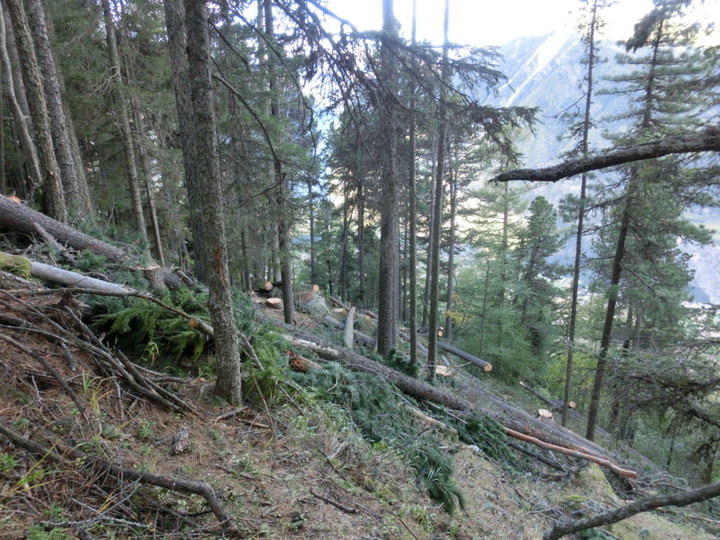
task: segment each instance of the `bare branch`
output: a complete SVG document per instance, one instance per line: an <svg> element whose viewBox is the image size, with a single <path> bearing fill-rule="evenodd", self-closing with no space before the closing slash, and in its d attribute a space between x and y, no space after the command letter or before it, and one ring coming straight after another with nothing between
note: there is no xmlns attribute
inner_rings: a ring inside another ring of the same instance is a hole
<svg viewBox="0 0 720 540"><path fill-rule="evenodd" d="M498 175L490 181L497 182L504 182L516 180L539 181L547 181L552 182L589 171L600 169L637 161L656 158L672 154L679 154L710 151L720 151L720 125L713 125L699 132L670 137L628 147L614 149L601 153L578 159L566 161L558 165L536 169L516 169Z"/></svg>

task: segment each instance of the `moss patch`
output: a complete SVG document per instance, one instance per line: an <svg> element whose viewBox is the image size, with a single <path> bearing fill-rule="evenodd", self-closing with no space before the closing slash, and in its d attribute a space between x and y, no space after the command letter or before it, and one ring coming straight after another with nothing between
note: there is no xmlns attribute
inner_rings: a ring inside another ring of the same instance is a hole
<svg viewBox="0 0 720 540"><path fill-rule="evenodd" d="M0 252L0 270L5 270L13 274L27 279L31 277L31 261L24 257L12 255Z"/></svg>

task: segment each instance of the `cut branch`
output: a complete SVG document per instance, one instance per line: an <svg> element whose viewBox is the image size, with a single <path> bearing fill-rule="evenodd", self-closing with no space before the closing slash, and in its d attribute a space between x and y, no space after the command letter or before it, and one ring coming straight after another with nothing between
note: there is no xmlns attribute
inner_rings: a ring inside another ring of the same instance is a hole
<svg viewBox="0 0 720 540"><path fill-rule="evenodd" d="M637 161L656 158L672 154L679 154L709 151L720 151L720 126L711 126L700 132L666 138L628 147L615 149L574 160L570 160L554 166L535 169L516 169L495 176L491 181L496 182L505 182L517 180L554 182L564 178L591 171Z"/></svg>

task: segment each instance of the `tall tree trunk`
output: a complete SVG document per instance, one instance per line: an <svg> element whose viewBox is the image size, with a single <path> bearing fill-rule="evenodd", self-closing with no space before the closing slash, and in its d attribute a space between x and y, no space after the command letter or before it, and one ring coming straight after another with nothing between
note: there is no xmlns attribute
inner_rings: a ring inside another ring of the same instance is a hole
<svg viewBox="0 0 720 540"><path fill-rule="evenodd" d="M24 93L18 90L22 81L17 80L10 57L9 48L15 44L9 42L8 29L9 25L5 23L4 8L0 6L0 64L2 68L2 92L7 98L13 118L14 127L19 133L21 146L25 159L30 178L27 192L33 191L32 186L39 186L42 180L42 176L36 147L31 134L32 128L20 98L24 98Z"/></svg>
<svg viewBox="0 0 720 540"><path fill-rule="evenodd" d="M196 184L193 194L203 194L199 199L189 199L190 206L199 209L205 236L200 253L213 264L209 265L209 308L215 333L217 378L215 389L216 394L233 404L241 403L241 367L228 264L224 223L223 196L221 183L210 71L209 42L207 23L208 13L205 1L185 0L184 22L187 33L187 59L190 95L191 118L187 119L184 125L193 127L191 159L185 162L193 165L187 175L189 181ZM175 0L165 0L165 12L174 11L173 20L183 19L177 11L178 6ZM179 109L178 114L188 113Z"/></svg>
<svg viewBox="0 0 720 540"><path fill-rule="evenodd" d="M41 166L42 182L44 190L44 202L47 210L47 214L61 222L66 222L68 217L61 176L53 146L47 101L41 73L32 38L27 16L24 10L21 0L7 0L5 4L12 20L20 62L23 69L27 95L35 133L35 141Z"/></svg>
<svg viewBox="0 0 720 540"><path fill-rule="evenodd" d="M359 268L359 303L362 308L368 306L367 298L366 275L367 271L366 266L365 239L365 198L362 178L358 178L357 195L358 203L358 246Z"/></svg>
<svg viewBox="0 0 720 540"><path fill-rule="evenodd" d="M437 165L435 175L433 223L431 240L432 250L430 281L430 301L428 321L429 325L428 344L428 366L430 379L434 378L437 353L437 340L439 299L440 257L440 245L442 214L443 185L445 170L446 136L447 123L446 114L446 95L445 86L449 79L449 65L448 61L449 49L448 31L449 27L449 0L445 1L443 55L441 73L441 87L439 109L438 144Z"/></svg>
<svg viewBox="0 0 720 540"><path fill-rule="evenodd" d="M416 102L415 96L416 88L411 88L410 111L409 146L408 168L409 172L408 187L409 209L408 214L409 228L409 312L410 348L410 359L413 364L417 363L417 229L416 168L415 156L416 152L416 116L415 112ZM417 19L417 11L416 0L413 1L411 40L411 45L416 47ZM412 59L414 69L416 66L416 61L414 55Z"/></svg>
<svg viewBox="0 0 720 540"><path fill-rule="evenodd" d="M73 147L70 140L71 132L67 125L72 121L66 113L62 98L60 80L51 48L45 10L41 0L26 0L30 24L40 68L43 75L45 93L47 101L51 132L67 205L75 221L83 221L93 216L93 209L83 167L78 165L79 158L73 155Z"/></svg>
<svg viewBox="0 0 720 540"><path fill-rule="evenodd" d="M280 264L281 280L283 284L282 292L284 320L286 324L295 324L295 316L293 287L292 256L290 242L290 236L292 221L291 214L280 215L278 227L278 241ZM275 183L279 186L277 197L281 208L292 209L288 203L291 193L289 182L284 173L280 161L274 160ZM268 65L271 116L279 121L280 115L277 93L278 92L274 67L270 61ZM269 40L274 41L274 26L271 0L264 0L264 12L265 32Z"/></svg>
<svg viewBox="0 0 720 540"><path fill-rule="evenodd" d="M148 205L148 211L151 225L152 239L155 254L161 266L165 267L165 260L154 192L151 183L152 172L148 155L149 140L146 136L145 126L142 113L137 106L134 106L136 131L134 139L137 154L140 158L140 162L143 181L143 185Z"/></svg>
<svg viewBox="0 0 720 540"><path fill-rule="evenodd" d="M445 333L445 337L448 342L451 342L453 337L453 321L451 314L453 307L454 281L454 259L457 206L457 193L458 189L457 180L457 170L451 171L450 184L450 200L451 204L450 211L450 224L448 254L448 272L446 310Z"/></svg>
<svg viewBox="0 0 720 540"><path fill-rule="evenodd" d="M168 47L173 79L182 153L185 175L185 185L188 201L198 201L205 195L199 190L199 184L190 177L193 166L192 162L193 140L192 108L190 90L190 79L188 74L187 41L184 23L184 11L183 0L164 0L164 7L168 36ZM189 207L193 252L193 258L195 262L194 271L195 275L200 281L207 282L208 278L210 261L199 255L204 239L203 222L200 209L190 203Z"/></svg>
<svg viewBox="0 0 720 540"><path fill-rule="evenodd" d="M612 333L613 324L617 301L619 294L619 286L622 268L622 261L625 254L625 245L630 219L631 195L628 191L625 202L613 262L605 319L602 332L600 346L595 373L588 415L586 437L590 442L594 440L604 376Z"/></svg>
<svg viewBox="0 0 720 540"><path fill-rule="evenodd" d="M611 280L608 297L608 301L593 385L588 415L586 438L593 441L599 412L604 373L606 367L608 351L612 335L613 324L616 305L619 294L619 286L627 234L629 230L635 187L637 180L637 169L633 165L629 172L629 181L626 191L615 255L613 261ZM663 23L661 19L653 44L652 60L646 84L643 104L643 116L639 127L641 130L648 129L652 123L652 102L654 97L655 81L655 70L658 64L658 55L663 36Z"/></svg>
<svg viewBox="0 0 720 540"><path fill-rule="evenodd" d="M102 5L108 52L109 67L114 100L117 108L115 112L126 161L128 186L132 203L132 210L135 222L135 227L142 241L147 244L148 240L137 168L137 164L130 124L130 116L128 108L128 101L122 87L123 82L115 28L111 9L110 0L102 0Z"/></svg>
<svg viewBox="0 0 720 540"><path fill-rule="evenodd" d="M561 422L564 427L568 420L568 405L570 401L570 393L572 377L577 313L580 271L582 252L582 238L584 230L584 224L586 197L587 174L583 173L581 179L581 189L579 202L572 284L571 289L571 308L567 334L568 349L563 397L563 406ZM587 157L588 149L588 140L590 128L590 116L592 101L594 68L596 60L595 45L595 36L599 6L596 0L592 6L590 26L587 38L588 56L585 97L585 103L580 151L583 157Z"/></svg>
<svg viewBox="0 0 720 540"><path fill-rule="evenodd" d="M348 250L347 248L349 231L350 197L348 179L344 179L343 184L342 226L340 246L340 261L339 284L339 294L341 299L346 302L348 301L348 278L347 274L348 260Z"/></svg>
<svg viewBox="0 0 720 540"><path fill-rule="evenodd" d="M382 132L384 139L380 217L381 221L380 227L381 237L380 241L378 307L378 323L377 350L379 354L385 356L396 347L397 322L399 237L398 224L398 148L397 122L394 99L391 89L396 75L396 63L393 40L395 35L395 20L393 12L393 0L382 0L383 23L380 52L382 88L379 92L378 99L381 109Z"/></svg>
<svg viewBox="0 0 720 540"><path fill-rule="evenodd" d="M313 182L312 178L308 178L307 181L309 205L308 207L309 213L309 224L310 246L310 276L311 284L317 284L316 254L315 231L315 208L312 182Z"/></svg>
<svg viewBox="0 0 720 540"><path fill-rule="evenodd" d="M424 285L423 296L422 326L428 326L428 320L430 296L430 292L432 257L432 235L433 225L435 221L434 217L435 205L435 190L431 188L430 212L427 241L425 281ZM437 144L436 137L433 137L432 152L432 170L434 174L436 168L437 158Z"/></svg>

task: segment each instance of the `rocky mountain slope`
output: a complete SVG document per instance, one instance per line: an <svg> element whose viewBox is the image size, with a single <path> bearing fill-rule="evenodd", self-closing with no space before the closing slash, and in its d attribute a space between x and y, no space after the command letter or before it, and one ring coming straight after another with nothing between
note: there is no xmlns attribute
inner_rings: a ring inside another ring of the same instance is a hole
<svg viewBox="0 0 720 540"><path fill-rule="evenodd" d="M581 62L584 48L578 35L561 31L549 35L517 39L500 48L503 59L501 70L507 75L507 82L501 87L498 99L499 105L539 107L538 122L533 132L524 133L518 145L523 154L523 166L535 167L548 165L558 161L558 157L572 148L573 142L566 137L568 130L568 114L579 113L583 106L581 85L585 69ZM600 149L609 145L602 132L617 133L624 129L623 122L611 119L623 112L627 105L625 97L601 92L610 86L606 79L620 73L623 68L616 61L616 56L625 51L620 45L604 42L599 45L599 54L603 61L596 70L597 91L593 101L592 115L597 125L590 137L591 148ZM695 273L695 279L691 285L693 297L696 302L720 303L720 285L716 269L720 263L720 247L716 244L709 246L683 246L692 256L691 266ZM579 181L566 180L554 184L538 185L528 196L542 195L555 204L567 194L579 191ZM695 221L715 230L720 223L720 212L715 209L701 209L689 215ZM569 245L560 255L570 263L573 250ZM591 182L602 182L609 173L598 173ZM716 240L720 238L716 232Z"/></svg>

